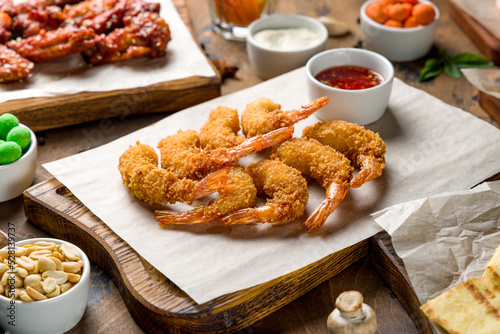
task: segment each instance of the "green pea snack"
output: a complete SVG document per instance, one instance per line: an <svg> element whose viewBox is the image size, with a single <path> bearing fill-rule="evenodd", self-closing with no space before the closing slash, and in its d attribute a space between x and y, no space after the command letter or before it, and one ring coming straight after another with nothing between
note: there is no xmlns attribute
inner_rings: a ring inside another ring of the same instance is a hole
<svg viewBox="0 0 500 334"><path fill-rule="evenodd" d="M0 143L0 165L4 164L8 164L13 162L17 160L21 157L22 153L22 149L21 148L17 143L8 141L6 142Z"/></svg>
<svg viewBox="0 0 500 334"><path fill-rule="evenodd" d="M21 148L23 152L26 151L29 146L31 142L31 134L28 128L26 128L21 126L17 126L13 128L12 128L7 135L6 141L7 140L8 141L17 143Z"/></svg>
<svg viewBox="0 0 500 334"><path fill-rule="evenodd" d="M5 113L0 115L0 138L1 140L5 140L7 136L11 129L19 125L19 121L17 117L12 114L8 113Z"/></svg>

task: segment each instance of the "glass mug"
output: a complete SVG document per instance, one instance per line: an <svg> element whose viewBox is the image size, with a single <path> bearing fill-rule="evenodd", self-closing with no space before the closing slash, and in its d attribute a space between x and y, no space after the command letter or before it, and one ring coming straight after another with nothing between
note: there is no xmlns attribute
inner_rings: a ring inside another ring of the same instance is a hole
<svg viewBox="0 0 500 334"><path fill-rule="evenodd" d="M213 23L213 28L215 32L219 34L224 38L230 40L246 40L247 28L250 23L262 16L270 15L274 11L277 0L208 0L211 18Z"/></svg>

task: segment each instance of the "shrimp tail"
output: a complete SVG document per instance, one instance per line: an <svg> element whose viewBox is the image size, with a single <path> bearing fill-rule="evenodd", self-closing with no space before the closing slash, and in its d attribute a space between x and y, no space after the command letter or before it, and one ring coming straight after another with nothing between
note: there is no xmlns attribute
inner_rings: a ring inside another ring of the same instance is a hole
<svg viewBox="0 0 500 334"><path fill-rule="evenodd" d="M285 128L281 128L270 132L263 135L258 135L250 138L245 141L241 144L227 152L223 160L226 162L233 161L238 159L249 154L259 151L272 146L276 144L280 143L292 137L294 131L294 127L287 127Z"/></svg>
<svg viewBox="0 0 500 334"><path fill-rule="evenodd" d="M245 224L268 223L272 223L272 216L269 216L270 207L263 206L258 208L247 208L238 210L231 213L222 218L223 223L229 225L241 225Z"/></svg>
<svg viewBox="0 0 500 334"><path fill-rule="evenodd" d="M293 124L299 122L299 121L307 118L315 112L321 108L329 102L329 97L323 96L306 105L303 106L299 109L295 110L285 111L284 114L286 114L288 119L292 121Z"/></svg>
<svg viewBox="0 0 500 334"><path fill-rule="evenodd" d="M308 232L314 227L318 228L322 226L331 213L335 210L345 197L349 188L349 185L341 185L333 183L328 186L327 191L327 197L315 210L308 218L304 223L304 225L307 229Z"/></svg>
<svg viewBox="0 0 500 334"><path fill-rule="evenodd" d="M355 188L359 188L361 186L365 183L370 181L382 175L384 167L383 162L382 164L378 161L370 157L363 157L362 160L361 169L355 177L351 182L351 187Z"/></svg>
<svg viewBox="0 0 500 334"><path fill-rule="evenodd" d="M197 183L192 195L191 201L200 198L207 196L224 188L228 185L234 183L229 181L229 177L230 167L225 167L210 174L201 180Z"/></svg>
<svg viewBox="0 0 500 334"><path fill-rule="evenodd" d="M156 218L157 222L158 221L160 226L164 228L170 225L200 224L208 222L213 220L203 214L203 212L189 212L187 213L170 210L155 210Z"/></svg>

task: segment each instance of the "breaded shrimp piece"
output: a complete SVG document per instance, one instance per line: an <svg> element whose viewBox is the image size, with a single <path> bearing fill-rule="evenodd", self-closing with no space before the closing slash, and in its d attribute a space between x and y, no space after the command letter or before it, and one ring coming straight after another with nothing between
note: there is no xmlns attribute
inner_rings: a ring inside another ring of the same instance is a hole
<svg viewBox="0 0 500 334"><path fill-rule="evenodd" d="M224 106L220 106L215 109L211 110L207 120L201 129L199 135L201 148L204 148L208 146L213 149L222 148L231 148L244 142L246 138L237 135L240 129L239 116L237 110Z"/></svg>
<svg viewBox="0 0 500 334"><path fill-rule="evenodd" d="M169 210L156 210L156 218L162 228L170 224L197 224L209 222L217 219L231 212L244 208L250 207L255 205L257 191L252 179L242 166L232 166L227 177L227 181L219 191L219 196L210 201L206 206L199 207L186 213Z"/></svg>
<svg viewBox="0 0 500 334"><path fill-rule="evenodd" d="M162 168L166 169L177 174L180 178L184 177L195 180L199 180L229 162L236 161L242 157L279 143L291 137L293 133L293 127L279 129L267 134L257 136L247 139L239 145L232 148L206 149L201 149L199 136L196 131L192 130L180 131L177 134L169 136L161 140L158 145L162 157L161 162Z"/></svg>
<svg viewBox="0 0 500 334"><path fill-rule="evenodd" d="M316 111L328 103L328 97L321 97L311 103L296 110L283 111L280 105L267 98L260 98L248 104L242 113L241 118L241 125L243 133L246 137L256 136L254 135L264 134L276 129L284 127L292 126L296 123L310 116Z"/></svg>
<svg viewBox="0 0 500 334"><path fill-rule="evenodd" d="M352 176L353 170L349 160L343 155L330 147L322 144L316 140L302 137L303 138L293 138L282 143L274 148L271 154L271 159L278 159L282 161L286 164L297 169L302 173L316 179L322 186L326 188L326 198L315 210L304 223L308 231L314 227L318 228L322 226L328 217L338 206L344 198L349 188L349 182Z"/></svg>
<svg viewBox="0 0 500 334"><path fill-rule="evenodd" d="M217 191L222 187L222 183L226 181L229 169L220 170L215 173L211 174L199 182L183 178L179 178L176 174L163 169L158 166L158 156L152 147L138 142L135 145L130 147L120 156L118 169L122 177L123 182L133 196L150 204L157 203L163 203L188 202L208 195Z"/></svg>
<svg viewBox="0 0 500 334"><path fill-rule="evenodd" d="M351 186L355 188L359 187L363 184L382 175L385 165L385 160L386 146L384 142L378 134L357 124L343 121L323 121L307 127L303 131L304 136L310 138L314 138L323 144L331 147L343 154L354 164L354 167L360 168L360 171L351 182Z"/></svg>
<svg viewBox="0 0 500 334"><path fill-rule="evenodd" d="M252 178L257 189L258 194L268 196L269 198L264 206L242 209L229 214L221 220L226 224L242 224L265 223L281 224L287 222L295 220L303 215L308 201L309 195L307 187L307 182L298 170L289 166L278 160L264 160L250 164L246 170Z"/></svg>

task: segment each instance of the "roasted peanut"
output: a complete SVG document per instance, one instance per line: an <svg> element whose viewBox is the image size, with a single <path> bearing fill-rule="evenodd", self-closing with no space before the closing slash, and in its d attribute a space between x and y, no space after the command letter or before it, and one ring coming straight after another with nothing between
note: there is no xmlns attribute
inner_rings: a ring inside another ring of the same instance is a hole
<svg viewBox="0 0 500 334"><path fill-rule="evenodd" d="M71 289L74 285L80 281L82 272L83 264L78 249L70 244L64 243L60 245L53 242L43 241L39 241L32 245L27 244L20 247L8 248L6 247L0 250L0 294L12 299L31 302L55 297Z"/></svg>

